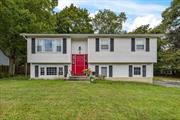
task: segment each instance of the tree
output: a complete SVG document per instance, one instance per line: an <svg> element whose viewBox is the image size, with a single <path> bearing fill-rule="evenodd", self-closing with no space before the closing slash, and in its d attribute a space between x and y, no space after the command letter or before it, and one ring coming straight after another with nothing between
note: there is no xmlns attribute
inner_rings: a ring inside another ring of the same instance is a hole
<svg viewBox="0 0 180 120"><path fill-rule="evenodd" d="M113 33L111 34L121 33L122 31L122 26L123 22L125 22L127 18L126 17L125 13L123 12L122 12L118 15L117 15L112 11L105 9L103 10L101 10L96 14L94 19L93 20L93 24L95 31L101 34L108 34Z"/></svg>
<svg viewBox="0 0 180 120"><path fill-rule="evenodd" d="M158 58L161 58L159 62L159 66L164 69L169 70L171 70L174 74L178 75L180 72L180 37L180 1L178 0L174 0L171 2L171 6L165 10L162 14L163 19L162 21L161 28L164 32L166 36L167 42L165 46L167 47L160 52L159 51L160 57Z"/></svg>
<svg viewBox="0 0 180 120"><path fill-rule="evenodd" d="M152 30L151 29L149 24L145 25L142 25L134 30L135 31L133 31L129 33L139 34L143 34L148 33Z"/></svg>
<svg viewBox="0 0 180 120"><path fill-rule="evenodd" d="M151 29L149 33L154 34L164 34L164 29L163 31L162 23L160 24L154 28L152 29Z"/></svg>
<svg viewBox="0 0 180 120"><path fill-rule="evenodd" d="M167 34L167 37L169 41L175 48L179 49L180 47L180 1L178 0L174 0L171 2L171 6L168 8L162 13L163 21L162 21L164 29Z"/></svg>
<svg viewBox="0 0 180 120"><path fill-rule="evenodd" d="M23 33L33 33L48 32L53 31L54 28L53 24L56 22L53 22L54 18L53 19L51 9L51 4L50 0L40 0L36 1L32 0L25 0L27 1L21 0L1 0L0 3L0 48L7 57L8 55L10 62L9 69L9 73L10 75L14 75L15 69L15 65L17 62L17 58L21 57L25 59L26 53L26 41L18 34Z"/></svg>
<svg viewBox="0 0 180 120"><path fill-rule="evenodd" d="M85 9L78 8L72 4L71 3L70 7L67 7L61 11L61 12L57 14L57 25L56 32L61 33L94 33L93 28L91 24L91 19L90 19L88 11Z"/></svg>
<svg viewBox="0 0 180 120"><path fill-rule="evenodd" d="M180 49L180 27L177 28L172 30L169 30L168 35L167 33L167 37L172 45L177 49Z"/></svg>
<svg viewBox="0 0 180 120"><path fill-rule="evenodd" d="M159 25L154 28L150 28L150 25L148 24L146 25L141 25L141 26L136 28L134 31L128 33L141 34L163 34L164 32L162 26L162 24Z"/></svg>

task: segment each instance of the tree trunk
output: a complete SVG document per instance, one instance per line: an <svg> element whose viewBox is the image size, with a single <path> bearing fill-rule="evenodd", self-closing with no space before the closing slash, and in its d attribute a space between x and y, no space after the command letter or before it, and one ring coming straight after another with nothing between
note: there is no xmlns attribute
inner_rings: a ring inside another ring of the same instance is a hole
<svg viewBox="0 0 180 120"><path fill-rule="evenodd" d="M13 58L9 58L9 75L14 76L15 74L15 59Z"/></svg>

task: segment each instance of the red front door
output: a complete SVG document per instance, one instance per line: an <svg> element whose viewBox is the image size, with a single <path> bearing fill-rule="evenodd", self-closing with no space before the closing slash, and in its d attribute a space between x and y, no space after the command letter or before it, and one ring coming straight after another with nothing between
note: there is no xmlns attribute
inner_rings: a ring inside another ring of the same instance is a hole
<svg viewBox="0 0 180 120"><path fill-rule="evenodd" d="M72 74L77 76L81 76L84 75L83 71L85 71L83 70L88 68L87 61L87 54L73 54L72 57Z"/></svg>

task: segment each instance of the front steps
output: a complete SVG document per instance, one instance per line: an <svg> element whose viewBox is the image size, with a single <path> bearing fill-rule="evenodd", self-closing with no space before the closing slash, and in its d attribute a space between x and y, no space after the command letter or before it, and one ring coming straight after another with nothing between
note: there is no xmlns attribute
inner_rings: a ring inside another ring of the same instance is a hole
<svg viewBox="0 0 180 120"><path fill-rule="evenodd" d="M85 76L70 76L68 80L77 81L89 81L89 79Z"/></svg>

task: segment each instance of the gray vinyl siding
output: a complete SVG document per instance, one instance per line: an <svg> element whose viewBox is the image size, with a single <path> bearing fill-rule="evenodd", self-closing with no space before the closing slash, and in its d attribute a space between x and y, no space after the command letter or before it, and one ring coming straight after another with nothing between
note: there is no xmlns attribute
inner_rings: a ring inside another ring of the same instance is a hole
<svg viewBox="0 0 180 120"><path fill-rule="evenodd" d="M133 70L134 66L138 66L141 67L141 75L137 77L141 77L142 79L143 75L143 66L145 65L146 67L146 71L144 69L144 75L145 73L146 72L146 76L143 77L153 77L153 64L144 64L139 63L139 64L134 63L128 64L107 64L109 63L105 64L105 63L103 64L89 64L89 68L93 71L97 71L98 70L98 74L101 75L101 70L100 68L103 67L107 67L108 74L109 76L109 66L113 66L112 69L113 78L121 78L128 77L132 78L134 77L133 72ZM129 68L130 64L132 67L132 77L129 76ZM97 69L96 66L100 67Z"/></svg>
<svg viewBox="0 0 180 120"><path fill-rule="evenodd" d="M113 52L109 51L102 51L96 52L95 50L96 48L94 42L95 44L95 38L89 38L88 41L88 59L89 63L156 63L157 61L157 39L155 38L150 38L149 41L149 52L146 51L146 43L145 45L145 49L142 51L131 51L131 38L114 38L114 50ZM135 38L135 40L141 39L142 40L146 41L146 38ZM99 38L102 39L110 39L108 38Z"/></svg>
<svg viewBox="0 0 180 120"><path fill-rule="evenodd" d="M28 38L27 43L28 44L27 49L27 59L28 63L70 63L71 61L71 39L69 38L67 38L66 42L67 48L66 47L66 52L64 55L63 52L59 53L50 53L46 52L44 53L40 53L36 52L35 54L32 54L31 50L32 46L31 42L31 38ZM62 39L61 40L64 38L49 38L52 39L58 40ZM40 40L45 38L36 38L35 41L38 42L36 41ZM37 46L36 47L37 49ZM64 49L65 51L65 48Z"/></svg>

